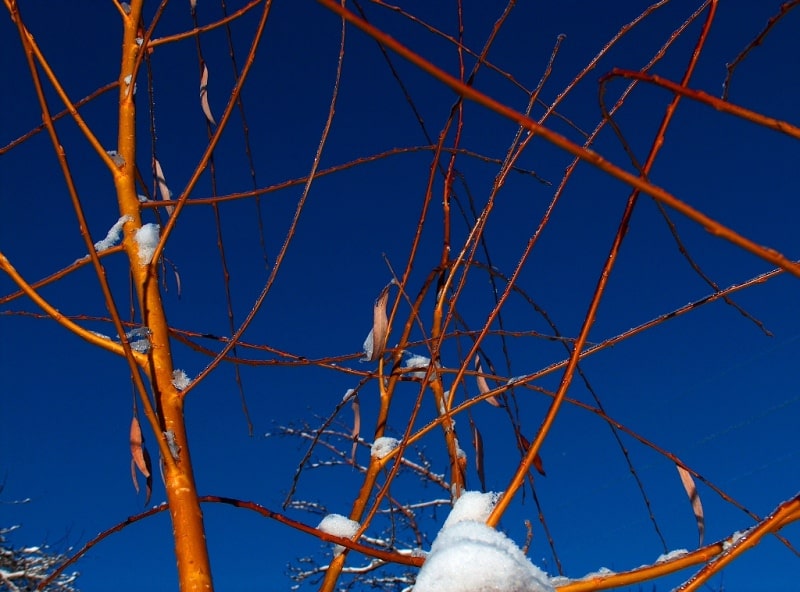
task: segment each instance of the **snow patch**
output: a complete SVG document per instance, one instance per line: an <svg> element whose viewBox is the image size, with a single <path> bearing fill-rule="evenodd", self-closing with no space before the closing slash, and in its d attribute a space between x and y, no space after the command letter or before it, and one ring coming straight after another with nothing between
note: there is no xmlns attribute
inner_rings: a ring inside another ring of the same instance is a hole
<svg viewBox="0 0 800 592"><path fill-rule="evenodd" d="M427 369L431 363L431 359L427 357L419 355L412 355L404 361L403 368L419 368L424 369L421 371L408 373L408 376L424 379Z"/></svg>
<svg viewBox="0 0 800 592"><path fill-rule="evenodd" d="M99 253L112 247L119 242L121 238L122 230L124 223L132 220L131 216L124 215L118 219L116 223L110 228L105 238L93 244L95 249Z"/></svg>
<svg viewBox="0 0 800 592"><path fill-rule="evenodd" d="M680 557L689 553L688 549L677 549L661 555L657 558L655 562L656 564L665 562Z"/></svg>
<svg viewBox="0 0 800 592"><path fill-rule="evenodd" d="M563 576L555 576L550 579L551 585L558 587L577 582L589 581L597 578L610 576L615 574L616 572L606 567L600 567L598 570L588 573L580 578L571 578Z"/></svg>
<svg viewBox="0 0 800 592"><path fill-rule="evenodd" d="M130 346L133 351L144 354L148 352L150 348L150 344L149 340L150 330L146 327L138 327L133 329L125 334Z"/></svg>
<svg viewBox="0 0 800 592"><path fill-rule="evenodd" d="M444 530L462 521L470 521L485 522L502 494L493 492L482 493L475 491L467 491L458 499L447 518L442 528Z"/></svg>
<svg viewBox="0 0 800 592"><path fill-rule="evenodd" d="M465 520L441 530L432 546L431 551L417 577L413 592L554 592L547 575L531 563L511 539L483 523L469 520Z"/></svg>
<svg viewBox="0 0 800 592"><path fill-rule="evenodd" d="M360 527L359 523L339 514L327 514L317 527L321 531L336 536L353 539ZM334 555L338 555L345 549L340 545L334 545Z"/></svg>
<svg viewBox="0 0 800 592"><path fill-rule="evenodd" d="M735 545L739 540L745 537L749 534L749 530L742 531L736 531L727 539L723 543L723 551L727 551L731 547Z"/></svg>
<svg viewBox="0 0 800 592"><path fill-rule="evenodd" d="M413 592L556 592L546 573L534 566L517 545L504 534L486 525L485 521L496 504L501 494L467 491L458 499L433 544L430 552L417 577Z"/></svg>
<svg viewBox="0 0 800 592"><path fill-rule="evenodd" d="M188 387L191 383L191 380L188 376L184 371L180 369L173 370L172 379L172 384L177 390L181 391Z"/></svg>
<svg viewBox="0 0 800 592"><path fill-rule="evenodd" d="M158 224L148 223L139 228L135 233L134 238L138 246L139 259L140 265L148 265L151 261L159 240L159 234L160 228Z"/></svg>
<svg viewBox="0 0 800 592"><path fill-rule="evenodd" d="M380 437L371 445L371 456L381 459L385 457L400 445L397 439L389 437Z"/></svg>

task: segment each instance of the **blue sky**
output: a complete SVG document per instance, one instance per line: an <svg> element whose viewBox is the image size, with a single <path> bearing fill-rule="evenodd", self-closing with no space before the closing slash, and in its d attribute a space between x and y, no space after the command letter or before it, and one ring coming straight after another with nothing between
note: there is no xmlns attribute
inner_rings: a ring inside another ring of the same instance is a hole
<svg viewBox="0 0 800 592"><path fill-rule="evenodd" d="M796 369L800 347L799 282L785 273L734 295L734 301L767 326L772 338L722 300L699 308L587 358L581 367L609 415L680 458L753 512L763 516L798 491L800 395ZM6 482L1 501L31 497L28 505L0 505L0 525L21 523L17 544L80 545L143 507L130 482L128 436L132 396L127 365L44 320L20 314L39 310L19 298L1 305L0 473ZM371 325L372 301L391 277L383 256L399 274L405 266L431 166L432 152L415 150L316 179L276 282L244 340L315 358L358 353ZM359 377L329 369L267 365L241 368L254 433L249 437L231 364L223 365L187 397L187 422L200 492L252 500L278 511L308 444L291 438L265 437L282 426L319 425ZM680 105L650 179L688 203L754 241L798 260L797 142L793 139L684 99ZM547 477L536 477L537 494L566 576L578 577L603 566L618 571L653 562L664 550L626 463L605 421L568 403L541 450ZM341 22L314 1L275 2L244 97L257 182L261 188L308 174L326 117L334 80ZM545 311L565 336L577 336L630 189L581 163L521 274L518 285ZM49 140L41 133L0 158L0 250L29 281L45 277L86 253ZM538 83L559 33L566 34L540 97L549 104L613 35L649 5L645 2L567 2L517 5L488 56L530 90ZM641 198L589 338L594 344L712 293L680 253L654 201ZM396 148L428 143L375 41L348 26L341 92L320 169ZM71 97L77 100L117 77L121 27L111 3L71 4L31 0L20 6L24 19ZM286 564L309 554L324 558L324 544L244 511L210 505L204 508L215 580L218 590L286 590ZM181 292L168 270L167 314L174 327L215 335L230 334L213 211L207 206L188 206L167 246L166 257L180 270ZM158 156L173 192L180 193L208 140L197 94L199 75L194 41L158 47L152 56ZM134 525L100 544L78 563L82 590L175 590L170 520L163 514ZM516 173L501 192L484 232L493 267L510 275L572 157L537 138L519 162L553 185ZM773 117L796 123L800 84L794 62L800 11L789 13L734 73L729 101ZM558 112L586 131L600 120L597 79L613 67L640 69L700 2L672 0L627 35L565 99ZM621 436L669 548L695 548L696 525L673 463L625 435ZM220 206L235 320L241 322L267 279L253 200L239 200ZM690 86L719 97L726 66L761 30L780 3L722 2ZM42 121L12 21L0 18L3 87L0 97L1 147ZM65 119L57 124L96 241L119 217L111 179L74 125ZM773 536L711 581L713 590L783 592L794 587L799 558ZM671 211L670 216L689 252L720 288L744 282L772 268ZM485 441L487 489L504 490L518 459L506 413L483 403L471 411ZM670 95L664 90L640 84L615 118L639 160L643 161ZM370 4L364 6L371 21L448 72L458 74L454 46L389 10ZM434 139L440 134L456 95L394 54L390 58ZM508 338L511 368L506 371L500 339L492 336L483 344L501 376L524 376L565 358L562 343L530 337ZM462 148L501 160L517 130L513 124L475 104L465 105ZM339 467L303 473L297 495L345 515L361 481L355 470ZM106 315L96 279L86 267L41 292L65 315ZM236 112L215 154L218 195L253 188ZM281 247L302 186L264 194L260 206L269 265ZM212 112L219 116L229 95L232 69L223 29L202 36ZM558 570L529 493L516 499L501 525L519 544L525 539L524 519L533 521L532 561L552 573ZM432 211L407 289L413 298L440 257L442 178L435 178ZM753 520L700 484L708 543L752 526ZM498 167L461 154L456 165L467 184L455 187L460 203L483 207ZM475 269L457 306L469 328L481 327L494 301L486 272ZM469 1L463 7L465 45L479 51L504 4ZM116 147L115 96L113 90L80 110L108 150ZM679 81L702 25L702 15L673 45L652 72ZM553 332L523 297L513 296L503 310L506 330ZM456 3L409 2L404 8L451 35L457 33ZM480 70L476 88L522 111L528 97L497 73ZM532 390L516 389L524 434L532 438L550 399ZM146 76L138 81L140 168L152 190ZM155 38L192 28L188 3L170 3ZM118 255L105 260L121 311L129 309L125 261ZM634 171L616 136L607 127L592 148L627 170ZM232 27L240 68L261 7ZM419 502L444 495L410 478L399 481L397 495ZM176 343L175 364L193 377L207 364L207 358ZM422 441L433 471L447 473L440 431ZM365 438L370 439L377 391L374 381L360 392ZM420 385L407 384L389 422L399 431ZM448 340L444 366L454 366L468 341ZM592 395L577 376L568 396L594 406ZM469 229L458 212L453 217L453 245L462 245ZM424 522L429 545L445 515L441 511ZM581 135L553 117L546 124L576 142ZM212 22L220 10L199 1L199 22ZM558 372L530 384L553 390L561 377ZM212 195L208 173L189 199ZM457 418L461 442L469 442L469 419ZM85 319L85 326L110 335L109 324ZM341 365L364 373L375 366L351 360ZM320 517L290 510L294 518L316 525ZM800 545L800 526L782 531L791 542ZM617 79L607 87L610 101L625 87ZM15 291L7 276L2 276L0 297ZM152 504L165 498L156 475ZM470 448L470 487L479 488ZM476 395L474 379L455 398ZM435 413L428 399L418 426ZM682 579L664 578L656 589L668 589ZM266 352L247 351L247 358L272 359ZM340 418L348 428L352 415L347 407ZM421 320L430 324L430 297ZM48 90L54 112L62 107Z"/></svg>

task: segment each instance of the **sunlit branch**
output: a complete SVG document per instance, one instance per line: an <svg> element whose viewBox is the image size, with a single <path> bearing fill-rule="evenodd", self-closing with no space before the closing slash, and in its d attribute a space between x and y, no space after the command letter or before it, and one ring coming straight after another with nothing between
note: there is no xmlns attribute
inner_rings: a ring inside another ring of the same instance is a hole
<svg viewBox="0 0 800 592"><path fill-rule="evenodd" d="M722 100L727 100L730 88L730 84L735 70L738 66L749 54L754 49L762 44L774 26L792 9L800 4L800 0L788 0L781 5L777 14L773 15L768 21L764 28L730 63L726 64L726 76L722 86L723 90L722 95Z"/></svg>
<svg viewBox="0 0 800 592"><path fill-rule="evenodd" d="M649 321L603 341L582 351L580 355L580 360L597 353L605 349L661 324L668 320L679 317L704 305L715 301L728 295L764 282L785 272L781 269L775 269L738 284L734 284L725 289L689 303L677 309L659 316ZM506 384L475 396L454 407L450 412L454 416L487 399L501 394L511 386ZM566 359L526 375L517 377L513 386L520 386L539 379L567 366L570 359ZM436 418L410 435L406 444L410 445L418 441L424 436L441 424L441 418ZM388 453L386 458L395 457L397 450Z"/></svg>
<svg viewBox="0 0 800 592"><path fill-rule="evenodd" d="M251 198L277 192L288 188L305 185L308 181L309 176L303 176L278 183L263 188L211 197L198 197L187 200L186 206L199 206ZM437 150L435 145L417 146L391 149L317 171L315 175L316 179L372 162L382 160L390 156ZM461 148L457 152L491 164L501 164L500 160ZM542 178L534 171L513 166L512 171L525 175L534 177L541 183L548 186L552 183ZM142 208L151 209L165 208L173 204L156 201L149 201L142 204ZM442 147L440 152L449 153L454 151L447 147Z"/></svg>
<svg viewBox="0 0 800 592"><path fill-rule="evenodd" d="M251 0L251 1L233 13L214 22L206 25L196 27L190 30L184 32L150 40L147 45L148 49L194 37L226 25L238 19L259 4L266 0Z"/></svg>
<svg viewBox="0 0 800 592"><path fill-rule="evenodd" d="M236 104L237 98L241 92L251 70L259 44L260 44L272 4L271 0L266 0L258 25L254 34L248 56L221 116L216 130L207 145L189 180L180 195L175 202L175 210L162 230L159 241L153 256L153 261L157 261L163 252L167 241L189 197L207 166L215 148L219 141ZM243 327L249 326L249 320L245 320ZM197 384L198 380L192 383Z"/></svg>
<svg viewBox="0 0 800 592"><path fill-rule="evenodd" d="M0 149L0 156L12 150L32 137L46 129L46 125L42 123L21 136L10 142L5 146ZM119 81L114 81L99 88L74 104L75 109L79 108L105 93L119 86ZM65 109L50 117L55 122L70 114L69 109Z"/></svg>
<svg viewBox="0 0 800 592"><path fill-rule="evenodd" d="M423 562L423 558L401 553L388 552L358 543L350 539L329 534L273 511L257 503L222 496L207 495L197 498L200 503L219 503L253 511L263 516L322 540L346 547L370 557L374 557L388 562L413 566L420 566ZM132 516L97 535L74 554L45 580L40 583L38 589L42 589L57 578L66 569L77 561L100 542L130 525L165 511L169 511L169 505L165 502L144 512Z"/></svg>
<svg viewBox="0 0 800 592"><path fill-rule="evenodd" d="M10 11L17 14L16 20L21 38L26 47L35 57L53 88L56 92L71 116L96 153L103 161L112 174L116 174L117 166L78 112L76 106L70 99L60 82L58 77L52 70L30 32L25 27L16 10L15 3L11 4L9 0L4 0Z"/></svg>
<svg viewBox="0 0 800 592"><path fill-rule="evenodd" d="M600 78L601 90L607 82L617 77L634 79L660 86L674 93L705 104L720 112L736 116L756 124L785 134L796 139L800 139L800 128L785 121L769 117L718 98L703 91L690 89L658 76L636 71L613 68L609 73Z"/></svg>
<svg viewBox="0 0 800 592"><path fill-rule="evenodd" d="M89 256L84 256L74 262L70 265L48 276L30 284L32 289L37 290L43 287L57 282L71 273L83 267L92 262ZM26 294L21 290L9 294L0 298L0 305L6 304ZM123 247L118 245L97 253L99 258L123 251Z"/></svg>
<svg viewBox="0 0 800 592"><path fill-rule="evenodd" d="M557 133L524 116L515 110L493 99L474 88L463 84L457 79L408 49L391 37L360 19L352 13L329 0L317 0L322 4L371 36L377 39L418 67L463 96L523 126L532 133L540 136L557 147L580 158L613 177L626 183L676 210L699 224L711 234L720 237L757 256L784 269L795 276L800 277L800 266L792 262L782 254L773 249L761 246L711 218L682 201L662 188L624 170L611 163L594 151L585 149Z"/></svg>
<svg viewBox="0 0 800 592"><path fill-rule="evenodd" d="M57 323L77 336L94 345L120 356L125 356L123 344L112 341L106 337L86 329L69 319L54 307L46 300L29 284L25 281L5 256L0 251L0 267L20 289L24 294L43 310ZM146 357L136 352L132 352L138 363L142 364ZM124 332L120 337L124 339Z"/></svg>

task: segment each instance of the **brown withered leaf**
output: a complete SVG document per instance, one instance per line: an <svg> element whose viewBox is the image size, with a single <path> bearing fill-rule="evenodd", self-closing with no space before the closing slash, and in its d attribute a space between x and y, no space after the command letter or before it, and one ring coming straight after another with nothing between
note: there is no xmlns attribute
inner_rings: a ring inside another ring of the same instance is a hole
<svg viewBox="0 0 800 592"><path fill-rule="evenodd" d="M353 440L352 446L351 457L353 465L355 466L357 445L358 443L358 438L360 434L361 421L360 412L360 405L358 395L354 393L352 404L352 408L354 416L353 430L351 436Z"/></svg>
<svg viewBox="0 0 800 592"><path fill-rule="evenodd" d="M144 503L145 506L148 505L151 498L152 490L152 471L149 472L151 473L146 476L146 482L145 486L146 496ZM143 456L147 467L151 469L151 459L149 453L146 448L143 447Z"/></svg>
<svg viewBox="0 0 800 592"><path fill-rule="evenodd" d="M519 428L516 428L516 434L521 448L524 454L526 453L530 447L530 443L522 434ZM537 453L534 458L532 463L534 467L540 475L545 476L547 475L543 467L543 462L540 455Z"/></svg>
<svg viewBox="0 0 800 592"><path fill-rule="evenodd" d="M482 436L471 416L469 418L472 434L472 441L475 452L475 457L476 469L481 486L481 491L486 491L483 441Z"/></svg>
<svg viewBox="0 0 800 592"><path fill-rule="evenodd" d="M142 474L147 478L150 474L150 469L145 462L143 450L143 437L140 425L137 417L133 416L130 428L130 448L133 462Z"/></svg>
<svg viewBox="0 0 800 592"><path fill-rule="evenodd" d="M136 465L135 461L131 458L131 476L134 487L137 494L140 492L137 476L136 469Z"/></svg>
<svg viewBox="0 0 800 592"><path fill-rule="evenodd" d="M373 328L365 341L363 346L364 354L362 361L374 361L380 358L384 352L386 339L388 334L388 318L386 310L388 302L390 282L381 292L374 304L373 311Z"/></svg>
<svg viewBox="0 0 800 592"><path fill-rule="evenodd" d="M131 423L129 440L132 459L131 462L131 475L135 490L139 494L139 486L136 473L137 468L146 479L146 496L145 505L149 502L152 490L152 468L150 455L144 445L144 440L138 418L134 416Z"/></svg>
<svg viewBox="0 0 800 592"><path fill-rule="evenodd" d="M696 485L692 476L689 471L680 465L675 464L683 486L690 501L697 525L699 536L699 541L698 546L702 546L704 537L705 526L704 513L702 505Z"/></svg>
<svg viewBox="0 0 800 592"><path fill-rule="evenodd" d="M204 62L202 65L202 71L200 85L200 95L201 107L206 118L212 125L216 125L216 122L211 112L208 100L207 85L208 85L209 71L207 66Z"/></svg>
<svg viewBox="0 0 800 592"><path fill-rule="evenodd" d="M172 193L169 189L162 168L158 159L154 158L154 165L159 192L162 200L169 201L172 199ZM165 209L170 216L174 212L174 206L167 206Z"/></svg>
<svg viewBox="0 0 800 592"><path fill-rule="evenodd" d="M534 456L533 463L534 467L540 475L545 476L547 475L543 467L543 463L540 455L538 453Z"/></svg>
<svg viewBox="0 0 800 592"><path fill-rule="evenodd" d="M485 394L491 390L483 374L484 373L482 367L479 355L476 355L474 363L475 370L477 374L476 377L477 384L480 394ZM496 396L491 396L486 399L486 402L496 407L502 407L502 404Z"/></svg>

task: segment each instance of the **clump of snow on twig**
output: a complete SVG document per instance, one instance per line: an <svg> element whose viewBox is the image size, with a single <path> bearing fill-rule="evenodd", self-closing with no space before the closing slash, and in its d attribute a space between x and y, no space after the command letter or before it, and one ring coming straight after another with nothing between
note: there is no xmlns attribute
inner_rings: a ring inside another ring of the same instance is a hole
<svg viewBox="0 0 800 592"><path fill-rule="evenodd" d="M592 580L601 577L607 577L615 574L616 572L606 567L602 567L597 570L586 574L579 578L571 578L564 576L555 576L550 579L551 585L558 587L572 583Z"/></svg>
<svg viewBox="0 0 800 592"><path fill-rule="evenodd" d="M133 351L144 354L148 352L150 348L149 336L151 331L146 327L138 327L133 329L125 334L130 346Z"/></svg>
<svg viewBox="0 0 800 592"><path fill-rule="evenodd" d="M174 369L172 376L172 384L177 390L182 391L190 385L191 381L186 372L180 369Z"/></svg>
<svg viewBox="0 0 800 592"><path fill-rule="evenodd" d="M405 360L403 366L406 368L418 368L422 369L421 371L408 373L408 375L412 377L424 379L428 367L431 363L431 359L421 355L412 354L410 357Z"/></svg>
<svg viewBox="0 0 800 592"><path fill-rule="evenodd" d="M493 492L482 493L475 491L467 491L458 499L447 518L442 528L444 530L462 521L470 521L485 522L499 499L501 494Z"/></svg>
<svg viewBox="0 0 800 592"><path fill-rule="evenodd" d="M139 259L140 265L148 265L151 261L158 243L159 237L159 225L154 223L148 223L136 230L134 237L138 247Z"/></svg>
<svg viewBox="0 0 800 592"><path fill-rule="evenodd" d="M325 516L317 527L321 531L336 536L353 539L360 527L359 523L339 514L332 513ZM345 548L340 545L334 545L334 555L339 555Z"/></svg>
<svg viewBox="0 0 800 592"><path fill-rule="evenodd" d="M121 237L122 229L125 222L132 220L130 216L124 215L118 219L116 223L110 228L105 238L95 243L94 244L94 248L98 253L106 250L118 243Z"/></svg>
<svg viewBox="0 0 800 592"><path fill-rule="evenodd" d="M433 544L430 553L417 577L413 592L555 592L549 577L529 560L514 542L505 535L486 525L484 521L500 496L493 493L465 492L455 505Z"/></svg>
<svg viewBox="0 0 800 592"><path fill-rule="evenodd" d="M731 547L736 544L739 540L745 537L749 532L749 530L742 531L736 531L727 539L723 543L723 551L727 551Z"/></svg>
<svg viewBox="0 0 800 592"><path fill-rule="evenodd" d="M660 555L656 560L655 563L660 563L674 559L680 557L689 553L688 549L676 549Z"/></svg>
<svg viewBox="0 0 800 592"><path fill-rule="evenodd" d="M119 154L116 150L109 150L105 152L112 160L117 167L121 167L125 164L125 160L123 156Z"/></svg>
<svg viewBox="0 0 800 592"><path fill-rule="evenodd" d="M375 440L371 447L371 456L381 459L389 454L398 447L399 443L397 439L389 437L380 437Z"/></svg>

